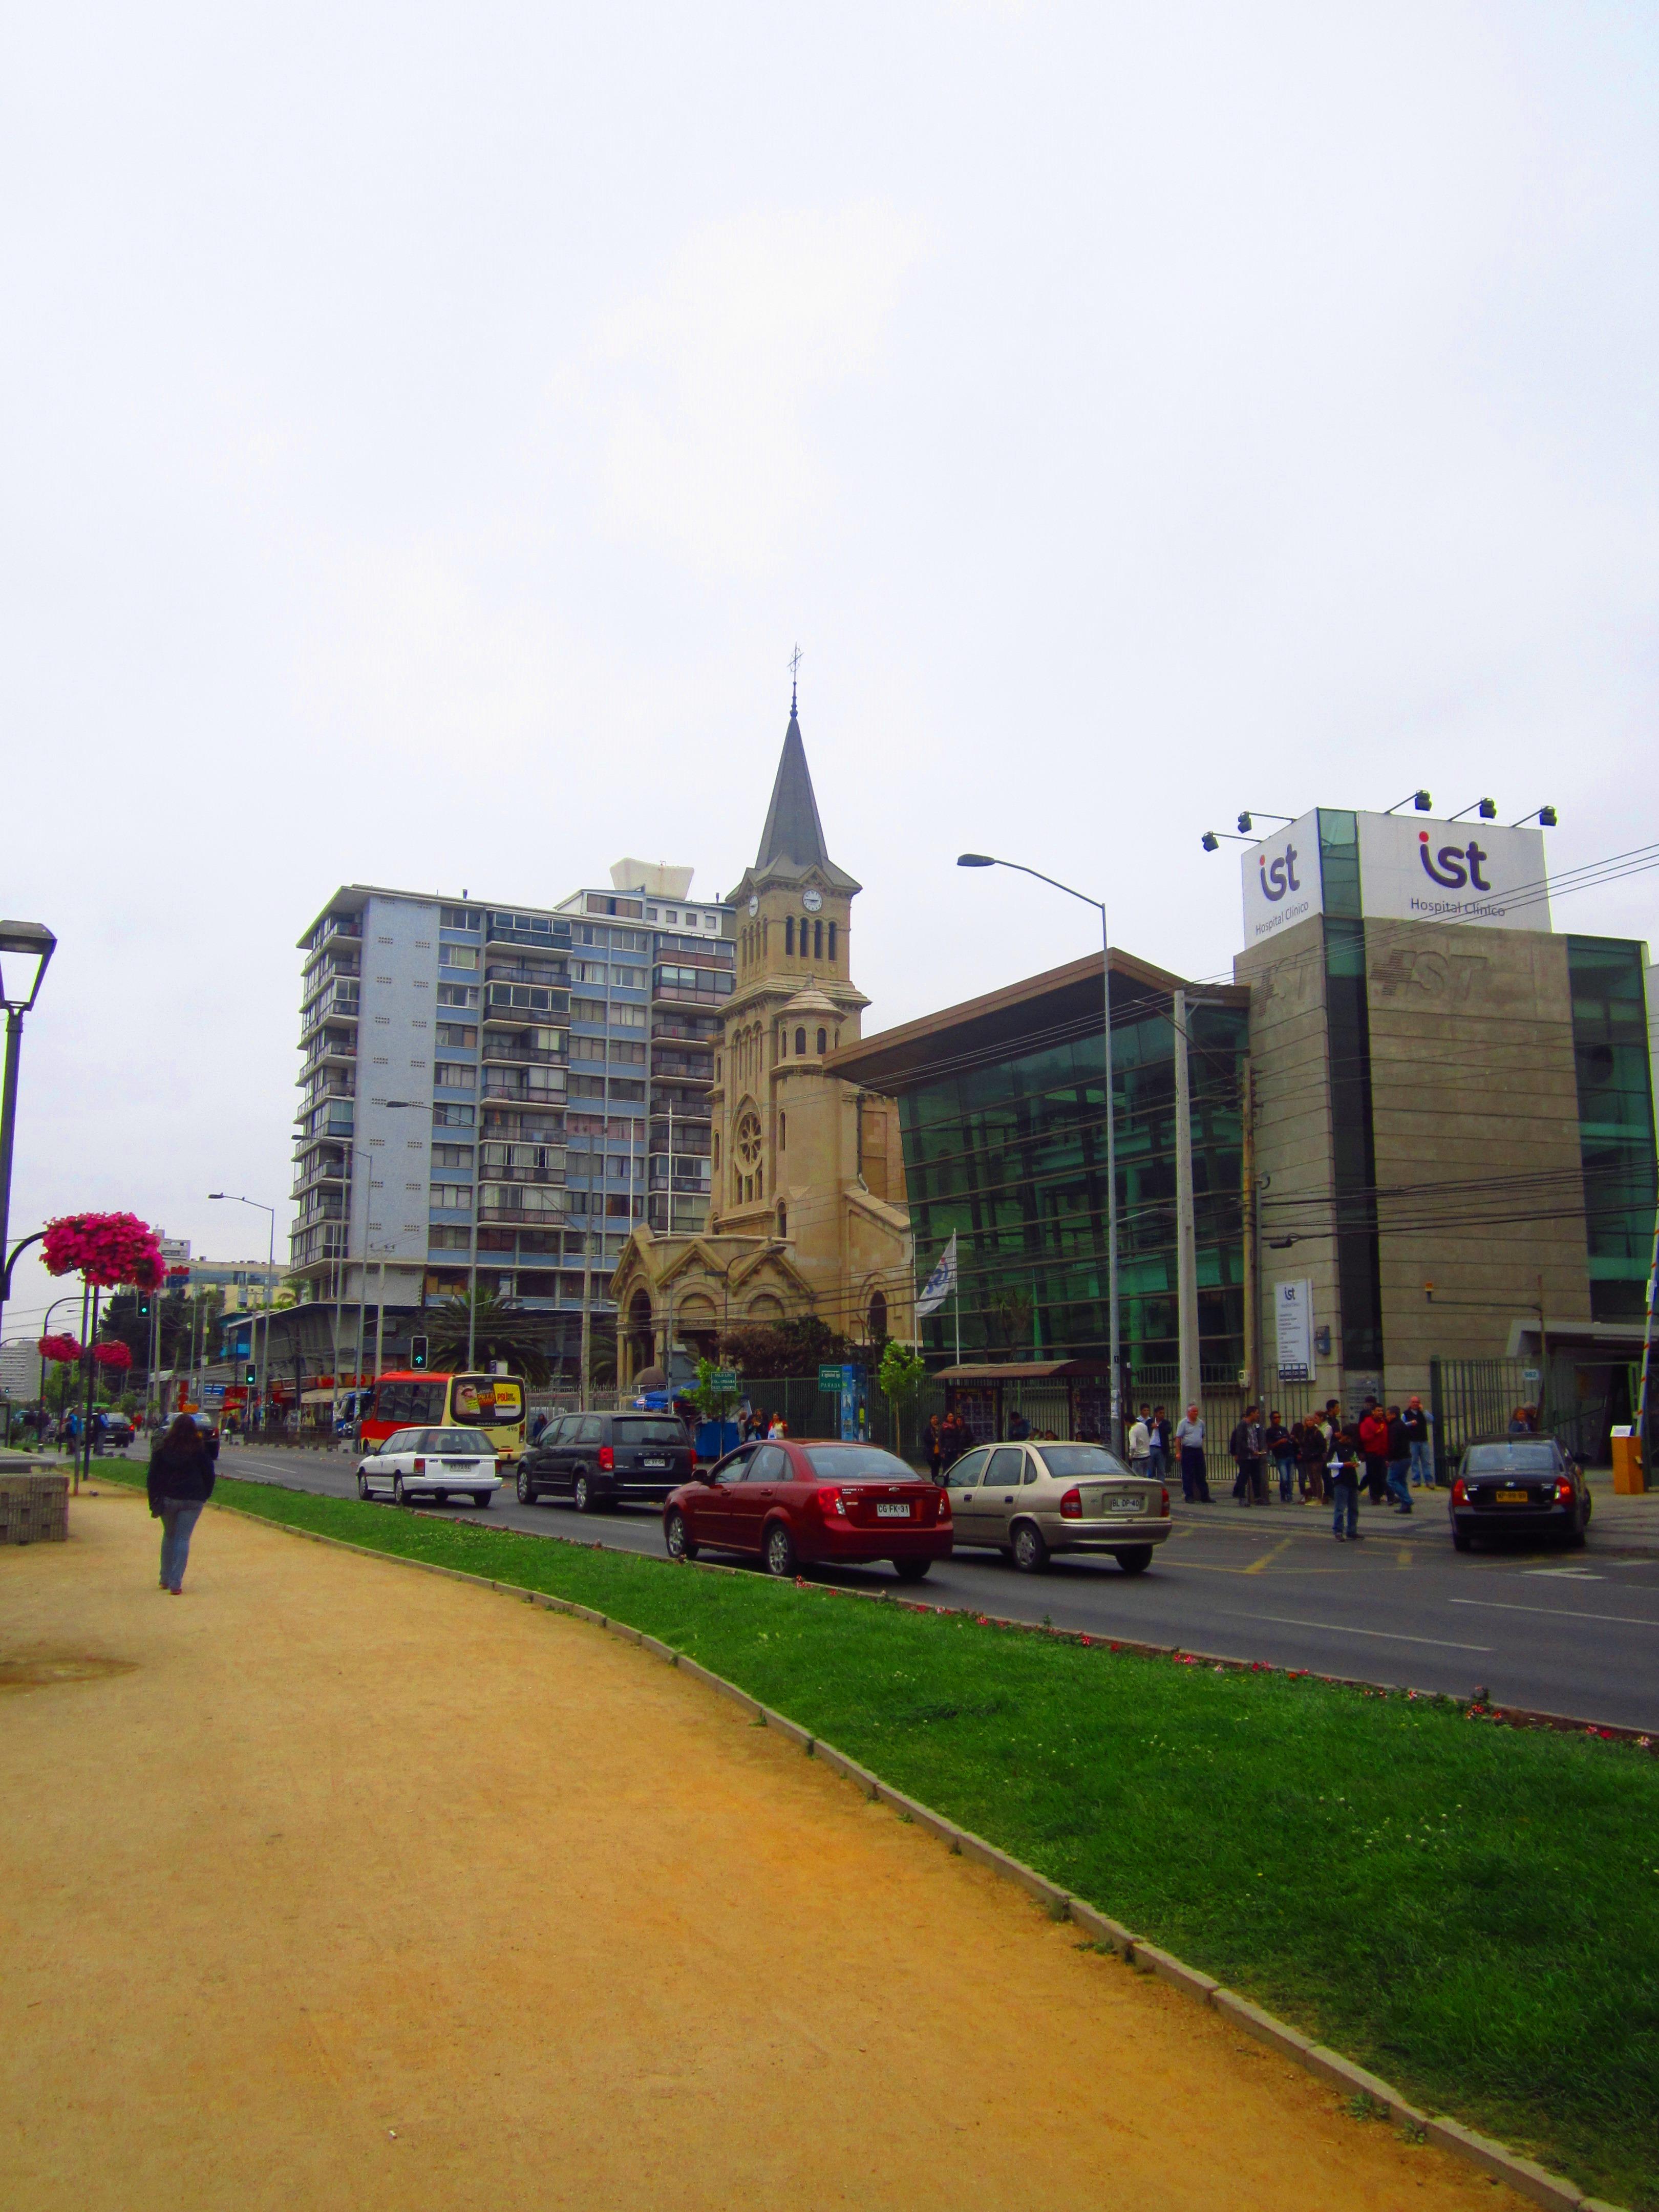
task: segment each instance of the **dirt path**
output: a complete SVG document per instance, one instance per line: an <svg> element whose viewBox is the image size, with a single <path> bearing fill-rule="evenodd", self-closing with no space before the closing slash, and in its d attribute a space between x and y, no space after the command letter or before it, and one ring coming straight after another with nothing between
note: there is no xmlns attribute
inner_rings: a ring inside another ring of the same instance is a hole
<svg viewBox="0 0 1659 2212"><path fill-rule="evenodd" d="M587 1627L433 1576L307 1544L217 1512L203 1519L185 1600L161 1594L143 1498L102 1496L75 1508L71 1543L1 1553L0 1791L0 2194L9 2212L228 2212L488 2208L1133 2208L1134 2212L1514 2208L1520 2201L1429 2147L1411 2147L1176 1994L1091 1952L1008 1887L943 1850L674 1670Z"/></svg>

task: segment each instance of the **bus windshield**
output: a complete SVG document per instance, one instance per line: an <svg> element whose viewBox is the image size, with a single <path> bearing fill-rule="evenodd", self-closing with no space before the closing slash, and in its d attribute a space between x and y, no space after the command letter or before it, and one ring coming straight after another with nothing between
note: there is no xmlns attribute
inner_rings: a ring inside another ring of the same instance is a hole
<svg viewBox="0 0 1659 2212"><path fill-rule="evenodd" d="M517 1378L496 1376L456 1376L452 1384L450 1417L456 1422L478 1426L513 1425L523 1420L524 1407L522 1385Z"/></svg>

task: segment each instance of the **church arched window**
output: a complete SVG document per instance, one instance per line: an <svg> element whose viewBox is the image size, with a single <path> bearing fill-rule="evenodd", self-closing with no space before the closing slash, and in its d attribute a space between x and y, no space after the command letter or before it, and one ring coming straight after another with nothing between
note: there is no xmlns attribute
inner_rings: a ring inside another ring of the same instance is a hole
<svg viewBox="0 0 1659 2212"><path fill-rule="evenodd" d="M837 924L832 920L829 925L828 936L829 958L831 964L835 964L837 950Z"/></svg>
<svg viewBox="0 0 1659 2212"><path fill-rule="evenodd" d="M778 1234L780 1237L787 1237L787 1208L781 1202L778 1208Z"/></svg>
<svg viewBox="0 0 1659 2212"><path fill-rule="evenodd" d="M817 1032L817 1053L821 1055L824 1054L829 1047L826 1030L821 1026Z"/></svg>
<svg viewBox="0 0 1659 2212"><path fill-rule="evenodd" d="M787 1149L787 1114L781 1112L779 1117L779 1150Z"/></svg>
<svg viewBox="0 0 1659 2212"><path fill-rule="evenodd" d="M787 916L785 922L785 950L787 956L793 957L794 951L794 923L793 916Z"/></svg>
<svg viewBox="0 0 1659 2212"><path fill-rule="evenodd" d="M816 960L822 960L823 946L823 921L819 920L813 922L813 956Z"/></svg>
<svg viewBox="0 0 1659 2212"><path fill-rule="evenodd" d="M795 1049L797 1055L805 1055L806 1049L806 1033L804 1026L797 1028L795 1040Z"/></svg>

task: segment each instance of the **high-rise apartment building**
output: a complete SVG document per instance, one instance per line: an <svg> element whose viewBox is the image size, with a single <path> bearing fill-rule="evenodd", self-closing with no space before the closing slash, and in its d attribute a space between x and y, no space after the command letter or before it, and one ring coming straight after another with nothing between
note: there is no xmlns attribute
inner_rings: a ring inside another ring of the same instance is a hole
<svg viewBox="0 0 1659 2212"><path fill-rule="evenodd" d="M585 1274L592 1311L610 1311L609 1281L632 1225L670 1207L671 1123L674 1224L690 1227L707 1216L710 1054L697 1048L732 982L734 923L728 906L688 900L691 872L621 862L608 890L580 890L551 909L523 909L361 885L340 888L300 942L305 956L292 1267L304 1297L386 1305L391 1315L479 1287L549 1315L548 1351L574 1374Z"/></svg>

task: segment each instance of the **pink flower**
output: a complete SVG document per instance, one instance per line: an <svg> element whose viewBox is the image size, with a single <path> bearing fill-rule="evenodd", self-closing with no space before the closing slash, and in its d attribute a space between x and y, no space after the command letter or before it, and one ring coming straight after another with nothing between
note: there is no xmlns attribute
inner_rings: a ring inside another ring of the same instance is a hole
<svg viewBox="0 0 1659 2212"><path fill-rule="evenodd" d="M131 1213L86 1213L58 1218L49 1223L42 1241L42 1256L49 1273L58 1276L79 1271L88 1284L106 1288L128 1283L139 1289L155 1289L161 1280L166 1268L155 1232Z"/></svg>

